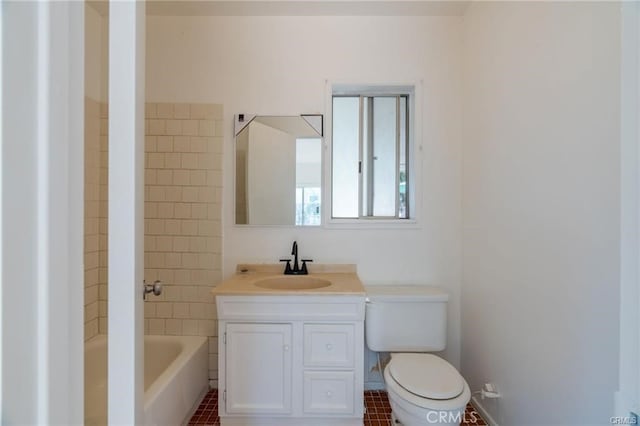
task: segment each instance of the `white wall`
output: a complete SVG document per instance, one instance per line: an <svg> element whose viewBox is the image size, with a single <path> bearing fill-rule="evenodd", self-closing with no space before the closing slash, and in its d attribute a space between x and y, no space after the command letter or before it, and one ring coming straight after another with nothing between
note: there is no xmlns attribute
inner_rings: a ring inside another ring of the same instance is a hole
<svg viewBox="0 0 640 426"><path fill-rule="evenodd" d="M360 277L366 283L421 283L442 286L451 293L447 358L455 364L459 364L459 299L461 250L460 215L461 159L460 155L461 17L148 17L147 26L147 102L203 102L225 104L225 146L223 216L223 253L224 275L231 275L237 262L256 261L274 262L289 253L294 239L298 240L301 255L321 263L344 262L357 264ZM424 197L419 226L400 230L355 230L235 227L233 223L233 114L244 112L270 114L325 113L325 80L358 83L403 83L424 81L421 108L423 177L420 184Z"/></svg>
<svg viewBox="0 0 640 426"><path fill-rule="evenodd" d="M625 416L631 411L640 412L640 330L638 326L640 317L637 307L640 300L640 221L640 158L639 154L640 142L640 64L638 60L640 56L640 4L633 2L626 2L621 7L621 127L620 165L621 173L620 194L621 198L620 307L620 356L619 393L616 400L616 415Z"/></svg>
<svg viewBox="0 0 640 426"><path fill-rule="evenodd" d="M464 22L465 89L463 147L463 218L462 371L474 390L487 380L496 383L503 396L498 407L485 399L485 406L500 425L547 424L608 424L613 411L613 392L617 389L618 339L620 209L619 56L620 20L619 5L599 3L484 3L471 5Z"/></svg>

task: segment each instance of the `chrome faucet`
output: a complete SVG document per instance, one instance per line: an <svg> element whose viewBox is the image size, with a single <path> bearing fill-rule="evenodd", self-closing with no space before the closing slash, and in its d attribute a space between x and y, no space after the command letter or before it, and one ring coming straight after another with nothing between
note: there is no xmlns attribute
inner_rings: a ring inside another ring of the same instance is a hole
<svg viewBox="0 0 640 426"><path fill-rule="evenodd" d="M301 259L302 263L302 266L299 265L298 260L298 246L297 241L294 241L292 247L291 255L295 256L294 257L294 263L292 268L289 259L280 259L281 262L286 262L284 273L286 275L307 275L308 271L306 263L314 261L311 259Z"/></svg>

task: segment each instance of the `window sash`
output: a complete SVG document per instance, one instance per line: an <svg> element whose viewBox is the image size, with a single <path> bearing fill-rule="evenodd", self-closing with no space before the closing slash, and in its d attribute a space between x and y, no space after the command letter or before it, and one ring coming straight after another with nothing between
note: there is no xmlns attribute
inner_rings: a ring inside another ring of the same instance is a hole
<svg viewBox="0 0 640 426"><path fill-rule="evenodd" d="M339 219L410 219L409 193L410 189L409 174L410 170L409 125L409 96L405 94L396 95L388 94L368 95L333 95L335 107L335 98L359 98L358 127L358 211L358 216L335 216L334 204L336 200L335 195L335 149L332 149L332 168L331 173L332 197L331 218ZM375 162L374 109L375 99L395 98L395 154L395 168L393 189L394 193L394 215L375 215L374 206L376 193L375 176ZM401 165L404 165L404 196L403 200L404 212L401 212ZM335 108L332 114L335 120ZM335 136L335 128L332 135Z"/></svg>

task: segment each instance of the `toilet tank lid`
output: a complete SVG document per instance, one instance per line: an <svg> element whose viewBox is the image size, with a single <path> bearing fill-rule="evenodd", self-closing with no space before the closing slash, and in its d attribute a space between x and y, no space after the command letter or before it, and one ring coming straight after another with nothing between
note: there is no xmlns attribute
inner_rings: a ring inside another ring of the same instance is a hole
<svg viewBox="0 0 640 426"><path fill-rule="evenodd" d="M376 302L374 301L397 302L416 302L421 301L440 302L444 302L448 301L448 294L440 288L430 286L414 285L372 285L364 287L367 295L367 301Z"/></svg>

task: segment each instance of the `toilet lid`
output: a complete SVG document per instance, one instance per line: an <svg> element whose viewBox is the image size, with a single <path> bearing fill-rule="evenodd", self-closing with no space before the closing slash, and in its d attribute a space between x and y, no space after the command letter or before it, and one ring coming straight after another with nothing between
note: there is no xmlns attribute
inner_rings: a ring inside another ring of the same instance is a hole
<svg viewBox="0 0 640 426"><path fill-rule="evenodd" d="M464 391L464 380L455 368L443 359L431 354L415 353L400 353L394 354L389 365L389 373L398 384L408 391L424 398L442 400L455 398Z"/></svg>

